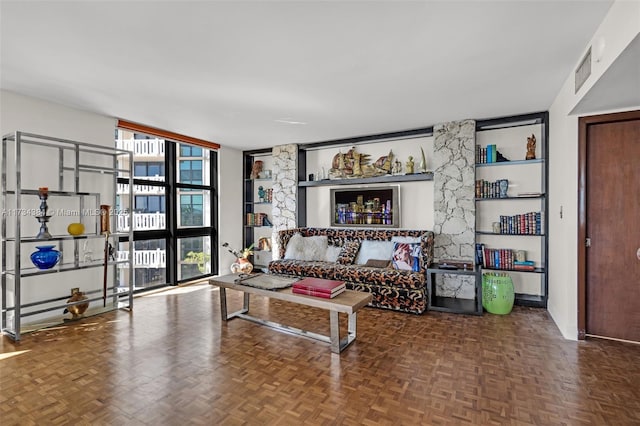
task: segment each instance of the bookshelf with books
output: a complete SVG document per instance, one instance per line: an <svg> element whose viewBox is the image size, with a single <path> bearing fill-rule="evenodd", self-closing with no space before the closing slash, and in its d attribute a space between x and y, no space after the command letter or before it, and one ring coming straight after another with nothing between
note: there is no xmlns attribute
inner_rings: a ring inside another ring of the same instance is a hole
<svg viewBox="0 0 640 426"><path fill-rule="evenodd" d="M250 259L255 269L267 267L269 262L272 258L271 254L272 240L272 201L273 197L272 180L273 161L271 148L258 150L248 151L243 152L243 174L244 178L243 185L244 192L243 196L244 212L243 243L245 248L253 244L253 254Z"/></svg>
<svg viewBox="0 0 640 426"><path fill-rule="evenodd" d="M547 188L548 172L546 167L548 139L548 112L537 113L487 120L477 120L476 126L476 263L480 270L494 270L507 271L513 280L516 294L515 304L546 308L548 291L547 266L547 225L545 219L547 208Z"/></svg>

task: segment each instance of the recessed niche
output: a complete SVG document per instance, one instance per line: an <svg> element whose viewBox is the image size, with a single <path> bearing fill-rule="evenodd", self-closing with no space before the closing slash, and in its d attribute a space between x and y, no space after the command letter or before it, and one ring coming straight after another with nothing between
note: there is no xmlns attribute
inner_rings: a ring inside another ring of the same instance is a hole
<svg viewBox="0 0 640 426"><path fill-rule="evenodd" d="M400 186L371 187L340 189L331 189L331 216L330 220L331 226L340 227L370 227L393 228L400 227L400 209L399 196Z"/></svg>

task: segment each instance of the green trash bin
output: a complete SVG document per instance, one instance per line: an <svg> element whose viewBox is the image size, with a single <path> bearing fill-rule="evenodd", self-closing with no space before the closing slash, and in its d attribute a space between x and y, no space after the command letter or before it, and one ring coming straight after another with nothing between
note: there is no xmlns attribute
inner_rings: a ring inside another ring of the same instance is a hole
<svg viewBox="0 0 640 426"><path fill-rule="evenodd" d="M510 313L513 307L515 296L513 282L511 278L508 274L488 273L484 273L482 279L482 304L485 310L493 314L504 315Z"/></svg>

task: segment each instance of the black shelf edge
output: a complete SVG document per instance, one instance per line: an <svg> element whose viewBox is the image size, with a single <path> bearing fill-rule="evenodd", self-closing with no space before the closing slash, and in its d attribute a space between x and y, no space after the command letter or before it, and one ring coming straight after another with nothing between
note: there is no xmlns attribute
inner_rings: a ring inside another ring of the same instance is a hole
<svg viewBox="0 0 640 426"><path fill-rule="evenodd" d="M256 202L246 201L245 204L252 205L270 205L273 203L271 202Z"/></svg>
<svg viewBox="0 0 640 426"><path fill-rule="evenodd" d="M542 195L533 195L519 196L497 197L485 197L475 198L475 201L487 201L506 200L510 200L537 199L543 199L545 198L545 194L540 194Z"/></svg>
<svg viewBox="0 0 640 426"><path fill-rule="evenodd" d="M488 163L475 163L476 168L477 167L486 167L506 165L518 165L527 164L544 163L544 159L534 159L530 160L514 160L498 162Z"/></svg>
<svg viewBox="0 0 640 426"><path fill-rule="evenodd" d="M473 299L464 299L447 297L437 296L432 296L430 301L428 310L435 311L452 313L463 314L482 315L482 311L476 311L476 301Z"/></svg>
<svg viewBox="0 0 640 426"><path fill-rule="evenodd" d="M522 237L520 236L539 237L543 237L547 235L543 234L516 234L500 233L496 233L488 231L476 231L477 236L478 235L485 235L506 236L515 236Z"/></svg>
<svg viewBox="0 0 640 426"><path fill-rule="evenodd" d="M375 183L405 182L414 181L433 181L433 172L427 172L427 173L404 175L387 175L375 177L365 178L341 179L328 179L317 181L301 181L297 183L299 187L329 186L336 185L353 185Z"/></svg>
<svg viewBox="0 0 640 426"><path fill-rule="evenodd" d="M243 227L248 228L273 228L273 225L268 226L264 225L260 226L252 225L246 225Z"/></svg>
<svg viewBox="0 0 640 426"><path fill-rule="evenodd" d="M532 307L541 308L546 308L546 302L544 296L516 293L515 296L514 304L520 306Z"/></svg>
<svg viewBox="0 0 640 426"><path fill-rule="evenodd" d="M273 181L273 178L252 178L254 179L248 178L250 179L245 179L245 182L260 181L265 182L269 181Z"/></svg>
<svg viewBox="0 0 640 426"><path fill-rule="evenodd" d="M427 273L451 274L458 275L475 275L479 270L475 267L470 269L456 268L441 268L436 262L427 269Z"/></svg>
<svg viewBox="0 0 640 426"><path fill-rule="evenodd" d="M486 270L504 272L508 272L529 273L545 273L545 269L537 267L533 270L526 270L506 269L496 268L486 267L482 267L482 270Z"/></svg>

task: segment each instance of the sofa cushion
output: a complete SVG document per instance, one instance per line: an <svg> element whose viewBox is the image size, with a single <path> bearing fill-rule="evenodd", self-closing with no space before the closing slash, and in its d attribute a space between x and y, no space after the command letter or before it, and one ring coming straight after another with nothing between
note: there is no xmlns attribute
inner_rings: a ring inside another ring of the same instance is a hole
<svg viewBox="0 0 640 426"><path fill-rule="evenodd" d="M328 262L334 263L338 261L337 260L343 248L339 246L332 245L328 245L324 260Z"/></svg>
<svg viewBox="0 0 640 426"><path fill-rule="evenodd" d="M311 277L329 279L334 279L337 271L344 267L344 266L323 261L311 261L289 260L274 260L269 263L269 272L275 274L299 276L300 277Z"/></svg>
<svg viewBox="0 0 640 426"><path fill-rule="evenodd" d="M405 288L410 289L419 289L424 288L426 279L425 274L406 270L398 270L390 268L381 268L369 267L362 265L346 265L340 268L336 268L333 279L343 280L349 283L361 283L370 284L374 283L381 286Z"/></svg>
<svg viewBox="0 0 640 426"><path fill-rule="evenodd" d="M363 265L366 264L369 259L391 259L393 252L394 243L391 241L381 241L365 240L362 241L356 258L354 263Z"/></svg>
<svg viewBox="0 0 640 426"><path fill-rule="evenodd" d="M326 236L317 236L303 237L300 233L296 233L291 237L287 246L284 258L286 259L299 260L306 260L310 261L319 260L324 260L325 258L328 244Z"/></svg>
<svg viewBox="0 0 640 426"><path fill-rule="evenodd" d="M388 259L368 259L364 266L370 267L383 268L387 268L391 266L391 261Z"/></svg>
<svg viewBox="0 0 640 426"><path fill-rule="evenodd" d="M342 265L351 265L355 261L360 245L360 241L346 241L344 244L336 262Z"/></svg>
<svg viewBox="0 0 640 426"><path fill-rule="evenodd" d="M394 269L404 270L421 271L421 247L419 243L409 243L395 242L393 245L393 256L392 261Z"/></svg>

